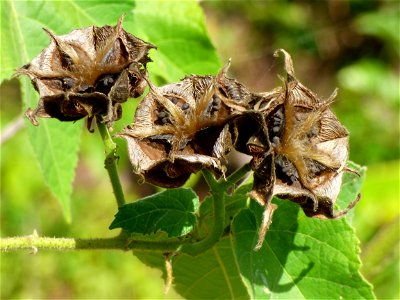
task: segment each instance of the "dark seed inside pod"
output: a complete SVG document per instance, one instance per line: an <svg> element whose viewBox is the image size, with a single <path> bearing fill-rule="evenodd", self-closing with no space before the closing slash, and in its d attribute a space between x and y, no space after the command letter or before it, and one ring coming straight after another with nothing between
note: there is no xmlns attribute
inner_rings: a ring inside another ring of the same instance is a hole
<svg viewBox="0 0 400 300"><path fill-rule="evenodd" d="M188 110L190 106L189 105L188 103L183 103L181 107L181 109L185 111L186 110Z"/></svg>
<svg viewBox="0 0 400 300"><path fill-rule="evenodd" d="M281 180L289 185L290 185L297 181L299 177L297 170L291 161L282 156L277 156L275 159L275 165L276 173L278 178L283 179Z"/></svg>
<svg viewBox="0 0 400 300"><path fill-rule="evenodd" d="M282 136L285 124L284 116L282 107L281 109L280 107L272 116L268 125L269 125L269 134L271 141L273 144L277 144L278 141L279 143L279 138ZM275 138L278 137L278 139Z"/></svg>
<svg viewBox="0 0 400 300"><path fill-rule="evenodd" d="M275 147L279 146L280 144L280 138L277 136L273 136L275 137L272 137L271 141L271 145Z"/></svg>
<svg viewBox="0 0 400 300"><path fill-rule="evenodd" d="M119 75L117 74L108 74L101 76L96 82L95 86L95 90L106 95L109 93L116 80L116 77Z"/></svg>
<svg viewBox="0 0 400 300"><path fill-rule="evenodd" d="M64 91L69 90L73 87L74 83L74 80L72 78L66 77L62 79L62 86Z"/></svg>
<svg viewBox="0 0 400 300"><path fill-rule="evenodd" d="M312 138L318 136L319 132L319 124L315 123L314 123L311 128L309 132L307 134L307 138Z"/></svg>
<svg viewBox="0 0 400 300"><path fill-rule="evenodd" d="M215 93L212 97L212 98L206 109L207 114L211 115L210 116L216 113L221 107L221 100Z"/></svg>
<svg viewBox="0 0 400 300"><path fill-rule="evenodd" d="M215 93L212 97L212 103L213 107L217 109L220 108L221 102L221 100Z"/></svg>
<svg viewBox="0 0 400 300"><path fill-rule="evenodd" d="M159 111L158 116L159 118L163 118L167 116L167 112L165 110L160 112Z"/></svg>
<svg viewBox="0 0 400 300"><path fill-rule="evenodd" d="M40 95L40 99L36 109L28 109L27 114L34 125L39 125L34 117L45 117L55 118L61 121L74 121L88 116L88 125L96 114L109 128L121 115L120 103L126 102L129 97L137 97L142 94L147 83L145 79L147 77L146 64L151 61L148 55L149 50L156 47L132 35L122 28L123 16L115 26L106 25L101 27L93 26L74 30L67 34L59 36L44 28L50 38L50 45L42 50L30 63L23 66L17 70L16 75L27 75ZM73 103L72 98L79 106Z"/></svg>
<svg viewBox="0 0 400 300"><path fill-rule="evenodd" d="M74 64L72 59L69 55L64 52L60 51L60 55L61 63L62 67L68 70L71 70L71 68Z"/></svg>
<svg viewBox="0 0 400 300"><path fill-rule="evenodd" d="M170 113L166 110L165 109L161 109L156 111L156 118L155 123L156 125L160 125L171 124L171 117Z"/></svg>
<svg viewBox="0 0 400 300"><path fill-rule="evenodd" d="M179 101L179 99L175 97L169 97L170 101L174 104L177 104Z"/></svg>
<svg viewBox="0 0 400 300"><path fill-rule="evenodd" d="M320 175L325 171L332 171L328 167L324 165L317 161L308 159L306 162L307 168L309 172L311 177L319 176Z"/></svg>
<svg viewBox="0 0 400 300"><path fill-rule="evenodd" d="M93 86L85 84L81 84L83 85L79 86L77 92L80 93L90 93L94 91L94 90Z"/></svg>

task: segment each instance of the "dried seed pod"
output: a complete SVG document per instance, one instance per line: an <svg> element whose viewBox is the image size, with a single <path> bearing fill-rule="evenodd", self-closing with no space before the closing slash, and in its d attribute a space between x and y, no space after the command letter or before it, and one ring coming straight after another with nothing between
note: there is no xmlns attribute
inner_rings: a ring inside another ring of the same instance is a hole
<svg viewBox="0 0 400 300"><path fill-rule="evenodd" d="M150 92L142 101L137 108L133 125L123 130L120 136L127 140L129 152L129 156L135 172L143 177L145 181L164 187L177 187L182 185L192 173L204 168L209 169L220 175L224 173L225 156L231 149L232 142L228 122L240 114L236 107L244 108L250 94L241 84L225 76L229 63L215 76L188 76L178 83L169 84L159 88L150 85Z"/></svg>
<svg viewBox="0 0 400 300"><path fill-rule="evenodd" d="M336 90L327 100L323 101L315 94L296 80L290 55L285 50L277 50L276 55L280 52L284 54L287 79L284 87L275 89L271 92L262 94L254 106L262 115L262 125L266 130L256 132L247 140L247 153L253 156L252 166L254 171L254 184L251 196L260 203L265 206L264 225L260 232L260 239L257 247L261 247L265 232L269 225L274 207L269 204L273 195L299 203L308 217L336 218L344 215L358 200L353 201L346 209L340 212L334 212L334 205L340 190L343 172L347 170L346 165L348 158L348 132L340 123L329 107L336 95Z"/></svg>
<svg viewBox="0 0 400 300"><path fill-rule="evenodd" d="M126 101L128 97L136 97L142 94L146 85L146 63L151 61L148 55L148 50L156 47L131 35L122 28L122 16L115 27L107 26L100 27L92 26L75 30L66 35L58 36L46 29L51 41L50 45L28 64L17 70L16 75L24 74L29 76L35 88L40 93L40 98L37 108L33 110L29 109L26 114L34 125L39 125L35 117L45 117L56 118L62 121L74 121L87 116L90 121L95 115L108 124L122 117L120 104Z"/></svg>

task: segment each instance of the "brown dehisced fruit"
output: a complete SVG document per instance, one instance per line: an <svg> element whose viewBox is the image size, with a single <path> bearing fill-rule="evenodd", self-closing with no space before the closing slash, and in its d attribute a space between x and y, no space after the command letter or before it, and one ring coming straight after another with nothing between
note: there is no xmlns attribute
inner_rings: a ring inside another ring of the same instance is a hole
<svg viewBox="0 0 400 300"><path fill-rule="evenodd" d="M146 63L151 61L148 55L149 50L155 46L131 35L122 28L123 17L121 17L116 26L105 26L101 27L93 26L74 30L68 34L58 36L47 29L43 29L49 34L51 41L50 45L28 64L17 70L16 75L28 75L40 96L40 100L36 109L28 109L26 115L34 125L38 125L37 117L55 118L61 121L74 121L88 116L88 127L95 116L101 121L109 125L122 116L121 103L125 102L129 97L137 97L142 94L146 85Z"/></svg>
<svg viewBox="0 0 400 300"><path fill-rule="evenodd" d="M187 76L179 82L155 88L150 82L150 92L141 102L137 108L133 124L125 129L118 135L126 139L128 145L129 157L135 173L139 174L147 182L160 186L170 188L181 186L188 179L191 174L203 169L209 169L219 176L225 173L225 155L231 150L232 145L229 121L244 112L251 96L244 86L236 81L225 76L229 63L215 76L199 76L195 75Z"/></svg>
<svg viewBox="0 0 400 300"><path fill-rule="evenodd" d="M348 145L348 132L330 109L331 104L336 96L336 90L327 100L323 100L302 84L295 78L293 64L290 56L285 50L281 49L274 54L283 53L285 60L285 68L287 76L284 86L260 95L253 108L261 114L261 126L265 126L266 130L259 130L247 139L247 153L253 156L252 167L254 174L254 181L253 190L249 195L265 207L264 219L257 248L261 247L266 230L271 222L272 214L276 206L271 203L271 199L275 195L282 199L287 199L299 204L307 216L332 219L345 215L358 201L359 197L349 204L345 210L338 212L334 212L334 206L340 190L343 172L350 171L346 166L349 154Z"/></svg>

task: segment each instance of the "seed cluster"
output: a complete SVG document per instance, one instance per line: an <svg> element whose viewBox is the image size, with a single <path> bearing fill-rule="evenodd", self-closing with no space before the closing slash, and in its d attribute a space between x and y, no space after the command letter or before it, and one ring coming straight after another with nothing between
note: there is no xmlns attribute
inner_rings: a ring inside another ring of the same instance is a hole
<svg viewBox="0 0 400 300"><path fill-rule="evenodd" d="M33 61L17 70L16 75L28 75L34 87L40 94L40 99L36 110L28 109L26 115L34 125L39 125L35 117L55 118L61 121L75 121L88 116L88 128L91 129L91 122L94 117L111 126L114 121L120 119L122 112L121 103L127 101L128 97L137 97L142 94L146 85L145 78L147 74L146 67L147 62L151 61L148 55L148 51L155 46L131 35L122 28L123 17L121 17L116 26L90 27L74 30L66 35L58 36L46 29L44 30L50 35L51 43Z"/></svg>
<svg viewBox="0 0 400 300"><path fill-rule="evenodd" d="M299 203L308 216L324 218L336 218L346 213L348 209L341 212L334 212L333 208L340 189L342 177L348 157L348 133L329 108L335 96L336 90L328 100L323 100L296 80L290 55L285 50L279 50L276 55L282 53L285 58L285 69L288 77L283 86L266 93L252 93L236 80L226 77L227 65L215 76L188 76L181 81L158 88L151 85L150 93L140 103L135 116L134 123L121 132L120 136L127 140L130 158L135 172L143 177L145 181L165 187L178 187L186 181L190 174L204 168L210 169L218 175L224 174L226 163L225 156L233 149L252 156L251 166L254 174L254 184L251 196L261 204L272 214L273 206L270 201L273 195ZM270 221L265 220L266 227Z"/></svg>
<svg viewBox="0 0 400 300"><path fill-rule="evenodd" d="M225 157L232 147L231 137L229 125L230 121L241 114L230 104L242 105L241 101L245 101L252 96L243 86L234 80L226 78L227 65L215 76L187 76L180 82L166 85L162 87L155 87L150 82L150 92L141 102L137 108L134 123L118 134L128 141L129 156L135 172L141 175L145 181L161 186L171 188L180 186L187 180L191 173L207 168L219 175L224 174L226 164Z"/></svg>
<svg viewBox="0 0 400 300"><path fill-rule="evenodd" d="M253 93L236 80L226 76L230 61L214 76L189 75L178 82L156 87L147 78L146 63L150 61L148 51L154 46L135 37L123 30L121 18L116 26L91 27L75 30L65 36L57 36L50 32L51 44L29 64L19 69L17 74L27 74L40 95L38 108L26 112L33 124L37 125L36 117L52 117L64 121L73 121L87 116L89 121L95 118L109 125L121 116L121 104L129 97L136 97L143 93L145 85L149 85L149 92L138 105L132 125L128 126L118 135L127 141L129 155L134 171L145 181L163 187L171 188L183 185L191 174L203 169L209 169L219 177L225 174L227 162L226 155L234 149L253 157L250 163L254 178L253 189L249 195L266 208L260 236L259 246L268 227L275 207L270 201L274 195L296 202L301 206L308 217L336 218L345 214L356 203L357 199L341 212L335 212L333 208L339 192L348 157L348 133L329 108L336 95L336 91L326 100L321 99L296 79L290 55L285 50L279 49L274 55L283 55L286 77L282 86L265 93Z"/></svg>

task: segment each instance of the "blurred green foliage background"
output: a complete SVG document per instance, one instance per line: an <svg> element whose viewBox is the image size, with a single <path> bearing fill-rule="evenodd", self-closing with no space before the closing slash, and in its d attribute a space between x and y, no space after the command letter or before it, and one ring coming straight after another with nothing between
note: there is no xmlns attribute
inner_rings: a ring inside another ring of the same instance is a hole
<svg viewBox="0 0 400 300"><path fill-rule="evenodd" d="M327 98L335 88L339 87L339 94L333 108L340 120L349 129L351 160L369 167L361 201L356 207L353 222L361 242L362 273L374 286L378 299L399 299L399 102L400 11L398 1L377 1L331 0L314 2L300 1L211 1L200 2L205 12L209 32L223 62L232 57L231 75L254 91L267 91L281 84L278 74L283 74L282 63L271 55L277 48L285 48L292 56L297 76L301 82L319 95ZM6 128L21 116L21 97L16 79L2 83L0 92L1 98L1 237L27 235L35 230L46 236L90 237L115 235L107 229L116 211L111 188L103 166L103 148L99 136L83 131L81 153L75 182L72 206L73 224L66 224L57 203L44 184L34 158L24 129L19 130L8 139L4 139ZM178 298L174 291L164 296L161 272L145 267L130 252L83 252L43 253L33 256L22 253L1 254L1 297L5 299L14 298L73 298L77 299L86 298ZM119 165L125 190L131 199L135 199L154 192L153 186L138 184L124 153L125 145L119 141L120 157ZM132 119L131 114L115 126L116 132ZM135 104L132 102L125 104L124 112L132 112Z"/></svg>

